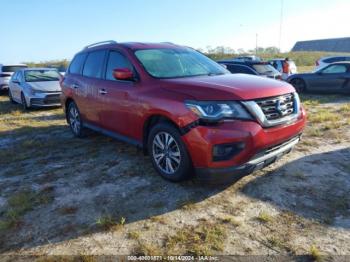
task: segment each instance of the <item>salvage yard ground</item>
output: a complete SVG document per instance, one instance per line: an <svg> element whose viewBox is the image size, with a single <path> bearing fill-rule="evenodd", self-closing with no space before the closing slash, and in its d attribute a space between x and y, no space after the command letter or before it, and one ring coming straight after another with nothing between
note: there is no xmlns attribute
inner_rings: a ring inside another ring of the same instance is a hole
<svg viewBox="0 0 350 262"><path fill-rule="evenodd" d="M244 255L261 254L310 254L316 259L323 255L350 255L350 98L338 96L304 95L303 100L308 112L309 122L301 142L294 151L272 166L246 177L235 184L224 186L211 186L192 181L176 184L165 181L156 174L151 165L149 158L136 148L101 135L93 133L84 139L74 138L65 122L61 109L22 111L19 105L11 105L3 94L0 98L0 254L49 254L62 255L73 254L82 256L95 254L239 254Z"/></svg>

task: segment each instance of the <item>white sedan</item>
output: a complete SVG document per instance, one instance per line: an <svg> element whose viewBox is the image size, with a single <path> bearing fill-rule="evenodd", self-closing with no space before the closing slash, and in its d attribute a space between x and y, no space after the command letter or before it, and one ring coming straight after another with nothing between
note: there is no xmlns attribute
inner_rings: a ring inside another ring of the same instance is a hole
<svg viewBox="0 0 350 262"><path fill-rule="evenodd" d="M44 68L25 68L27 69L22 69L13 74L9 83L9 97L10 101L14 103L18 103L22 104L23 108L27 109L31 107L44 107L61 106L60 102L61 88L59 82L61 76L56 69Z"/></svg>

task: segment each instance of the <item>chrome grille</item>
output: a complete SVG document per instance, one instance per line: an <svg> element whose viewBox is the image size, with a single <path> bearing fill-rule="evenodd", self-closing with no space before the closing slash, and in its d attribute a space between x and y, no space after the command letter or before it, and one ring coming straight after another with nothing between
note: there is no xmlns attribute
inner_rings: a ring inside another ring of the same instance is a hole
<svg viewBox="0 0 350 262"><path fill-rule="evenodd" d="M276 97L264 99L259 100L255 101L259 106L264 114L267 120L274 120L279 119L292 114L294 113L294 98L292 93Z"/></svg>

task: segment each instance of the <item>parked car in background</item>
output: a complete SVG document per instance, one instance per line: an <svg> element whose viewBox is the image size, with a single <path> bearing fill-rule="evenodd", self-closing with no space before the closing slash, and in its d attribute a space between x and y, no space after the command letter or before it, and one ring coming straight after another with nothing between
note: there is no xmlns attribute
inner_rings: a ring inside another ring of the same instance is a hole
<svg viewBox="0 0 350 262"><path fill-rule="evenodd" d="M271 65L278 71L282 74L283 72L283 62L286 60L282 58L277 58L279 59L274 59L268 60L268 63ZM294 61L289 59L288 63L289 63L290 70L291 74L294 74L298 73L297 68L297 67Z"/></svg>
<svg viewBox="0 0 350 262"><path fill-rule="evenodd" d="M350 56L328 56L320 59L315 62L315 67L314 72L318 71L323 68L333 63L338 62L350 61Z"/></svg>
<svg viewBox="0 0 350 262"><path fill-rule="evenodd" d="M18 64L4 65L0 64L0 91L4 89L8 89L9 83L9 81L13 73L20 69L27 68L27 65L22 64Z"/></svg>
<svg viewBox="0 0 350 262"><path fill-rule="evenodd" d="M17 71L13 74L9 83L9 97L10 101L14 103L18 103L22 104L23 108L27 109L31 107L38 107L61 106L60 101L61 89L59 83L61 77L56 69L46 68L25 68Z"/></svg>
<svg viewBox="0 0 350 262"><path fill-rule="evenodd" d="M298 95L290 84L256 76L230 74L227 70L207 57L191 48L183 47L169 43L117 43L113 41L106 41L88 46L75 55L61 83L63 93L62 102L68 123L75 136L82 137L86 128L92 129L143 148L144 152L149 154L155 170L164 178L173 181L179 181L187 178L195 172L202 180L220 181L237 180L241 177L272 163L285 154L289 153L298 142L305 124L305 112L300 103Z"/></svg>
<svg viewBox="0 0 350 262"><path fill-rule="evenodd" d="M298 92L314 91L328 93L345 93L350 94L350 62L337 62L320 69L317 71L312 73L296 74L289 77L287 81L293 85Z"/></svg>
<svg viewBox="0 0 350 262"><path fill-rule="evenodd" d="M232 58L231 61L243 61L241 62L248 61L261 61L263 60L259 57L254 55L249 55L247 56L240 56Z"/></svg>
<svg viewBox="0 0 350 262"><path fill-rule="evenodd" d="M255 61L247 61L225 60L221 60L217 63L226 65L227 69L232 73L243 73L257 75L280 80L282 79L282 74L275 69L269 64L267 62ZM244 71L246 72L241 72Z"/></svg>
<svg viewBox="0 0 350 262"><path fill-rule="evenodd" d="M246 65L234 63L226 63L228 62L223 63L219 62L219 64L224 65L225 68L233 74L238 74L238 73L254 75L259 75L259 73L252 68Z"/></svg>

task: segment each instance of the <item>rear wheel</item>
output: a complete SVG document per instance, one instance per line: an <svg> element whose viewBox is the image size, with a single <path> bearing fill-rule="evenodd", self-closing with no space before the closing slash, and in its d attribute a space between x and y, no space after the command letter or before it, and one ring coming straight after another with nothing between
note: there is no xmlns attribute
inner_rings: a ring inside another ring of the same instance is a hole
<svg viewBox="0 0 350 262"><path fill-rule="evenodd" d="M166 179L174 182L178 182L186 179L190 176L192 169L192 164L188 153L186 147L181 138L180 134L176 128L172 125L167 123L159 123L151 129L148 141L148 148L152 159L152 163L154 167L161 176Z"/></svg>
<svg viewBox="0 0 350 262"><path fill-rule="evenodd" d="M24 110L28 110L30 107L27 103L27 102L23 93L22 91L21 96L21 103Z"/></svg>
<svg viewBox="0 0 350 262"><path fill-rule="evenodd" d="M306 84L304 80L300 78L295 78L297 79L292 79L290 83L292 84L298 93L302 93L306 91Z"/></svg>
<svg viewBox="0 0 350 262"><path fill-rule="evenodd" d="M75 137L80 137L80 138L85 136L85 128L84 128L79 110L77 106L74 102L70 102L72 103L69 103L66 113L66 116L71 130Z"/></svg>

